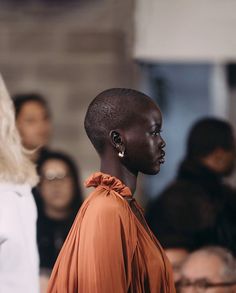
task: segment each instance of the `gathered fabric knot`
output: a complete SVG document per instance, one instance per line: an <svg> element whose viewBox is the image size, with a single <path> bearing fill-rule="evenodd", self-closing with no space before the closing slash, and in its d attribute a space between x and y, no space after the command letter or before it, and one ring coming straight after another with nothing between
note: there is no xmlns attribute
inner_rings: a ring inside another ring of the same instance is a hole
<svg viewBox="0 0 236 293"><path fill-rule="evenodd" d="M126 197L132 197L132 194L130 189L117 178L108 174L107 174L100 172L95 172L97 173L93 173L85 182L85 186L88 187L94 187L103 186L107 189L109 189L113 190L121 195L121 196Z"/></svg>

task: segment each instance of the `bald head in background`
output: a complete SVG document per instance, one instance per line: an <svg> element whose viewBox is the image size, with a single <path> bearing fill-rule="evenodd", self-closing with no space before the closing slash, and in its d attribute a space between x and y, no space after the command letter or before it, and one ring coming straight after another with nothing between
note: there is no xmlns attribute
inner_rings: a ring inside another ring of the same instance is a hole
<svg viewBox="0 0 236 293"><path fill-rule="evenodd" d="M236 293L236 263L234 258L230 252L224 248L211 246L213 247L206 247L198 250L190 254L187 258L182 267L181 271L180 292L188 293L193 292L205 292L220 293Z"/></svg>

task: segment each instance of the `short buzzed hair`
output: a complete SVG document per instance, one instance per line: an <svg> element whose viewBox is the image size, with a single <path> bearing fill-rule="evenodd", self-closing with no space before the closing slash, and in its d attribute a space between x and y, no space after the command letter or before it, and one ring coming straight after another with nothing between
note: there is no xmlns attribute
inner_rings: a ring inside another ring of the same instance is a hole
<svg viewBox="0 0 236 293"><path fill-rule="evenodd" d="M108 137L110 131L117 128L121 128L127 125L127 123L131 123L135 116L134 110L139 106L143 106L147 103L153 101L148 96L138 91L133 89L121 88L113 88L104 91L97 95L94 99L90 104L87 111L85 118L84 124L86 132L90 140L99 154L103 152L106 141Z"/></svg>

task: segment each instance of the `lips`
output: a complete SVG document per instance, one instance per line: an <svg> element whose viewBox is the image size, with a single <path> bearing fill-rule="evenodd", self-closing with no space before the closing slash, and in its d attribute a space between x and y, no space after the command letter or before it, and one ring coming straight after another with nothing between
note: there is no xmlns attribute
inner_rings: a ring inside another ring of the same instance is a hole
<svg viewBox="0 0 236 293"><path fill-rule="evenodd" d="M158 159L160 164L163 164L165 161L165 151L163 150L162 149L160 157Z"/></svg>

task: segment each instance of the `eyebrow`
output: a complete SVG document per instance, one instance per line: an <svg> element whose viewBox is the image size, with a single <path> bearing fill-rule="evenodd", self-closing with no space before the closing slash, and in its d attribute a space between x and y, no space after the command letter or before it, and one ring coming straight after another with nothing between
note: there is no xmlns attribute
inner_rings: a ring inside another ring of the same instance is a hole
<svg viewBox="0 0 236 293"><path fill-rule="evenodd" d="M151 128L156 127L161 128L162 126L162 124L160 123L155 123L150 125Z"/></svg>

